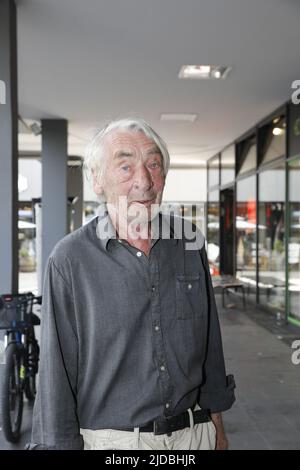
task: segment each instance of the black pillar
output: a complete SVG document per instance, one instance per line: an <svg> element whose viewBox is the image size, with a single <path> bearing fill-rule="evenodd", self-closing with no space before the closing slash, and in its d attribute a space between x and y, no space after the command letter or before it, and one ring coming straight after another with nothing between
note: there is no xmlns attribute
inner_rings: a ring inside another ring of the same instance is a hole
<svg viewBox="0 0 300 470"><path fill-rule="evenodd" d="M0 0L0 293L18 293L18 158L17 137L18 131L17 82L17 59L16 6L14 0Z"/></svg>
<svg viewBox="0 0 300 470"><path fill-rule="evenodd" d="M67 121L63 119L44 119L42 122L42 273L44 273L46 262L52 250L58 241L64 237L68 232L67 221L68 221L67 206Z"/></svg>

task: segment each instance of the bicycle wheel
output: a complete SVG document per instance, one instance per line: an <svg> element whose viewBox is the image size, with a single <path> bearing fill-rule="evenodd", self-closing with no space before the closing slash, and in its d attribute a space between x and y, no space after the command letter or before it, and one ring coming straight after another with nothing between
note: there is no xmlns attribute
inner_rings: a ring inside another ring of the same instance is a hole
<svg viewBox="0 0 300 470"><path fill-rule="evenodd" d="M20 430L22 421L23 403L22 376L21 378L22 369L21 358L21 353L16 343L11 343L6 347L5 357L6 361L4 369L3 380L1 388L1 407L3 431L6 439L10 442L17 443L20 437Z"/></svg>

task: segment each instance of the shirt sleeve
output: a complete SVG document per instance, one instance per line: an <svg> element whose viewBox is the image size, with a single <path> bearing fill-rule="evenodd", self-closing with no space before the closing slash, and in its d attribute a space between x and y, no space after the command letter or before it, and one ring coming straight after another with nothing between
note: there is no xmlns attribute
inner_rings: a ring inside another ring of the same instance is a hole
<svg viewBox="0 0 300 470"><path fill-rule="evenodd" d="M210 410L211 413L216 413L224 411L231 408L235 400L234 390L235 384L233 375L226 375L224 358L221 334L216 304L205 246L200 251L205 272L208 301L208 324L207 343L205 360L203 370L203 382L200 389L199 398L199 403L201 408Z"/></svg>
<svg viewBox="0 0 300 470"><path fill-rule="evenodd" d="M83 449L83 442L78 421L76 409L77 381L78 347L78 340L76 334L76 325L71 287L56 266L53 260L50 256L46 269L43 290L41 324L41 338L40 343L41 351L37 393L34 406L31 442L25 448L29 450L38 450L43 449L54 450Z"/></svg>

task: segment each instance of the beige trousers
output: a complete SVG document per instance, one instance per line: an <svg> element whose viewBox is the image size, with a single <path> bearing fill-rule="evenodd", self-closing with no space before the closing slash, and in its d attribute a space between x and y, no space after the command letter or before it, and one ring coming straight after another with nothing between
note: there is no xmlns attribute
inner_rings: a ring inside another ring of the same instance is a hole
<svg viewBox="0 0 300 470"><path fill-rule="evenodd" d="M190 423L189 427L173 432L171 436L163 435L156 435L152 432L140 432L138 427L132 431L122 431L110 429L93 430L87 429L80 429L80 432L83 437L84 443L84 450L166 450L214 450L216 442L216 430L212 421L205 423L194 424L192 412L189 408ZM197 404L195 410L200 409Z"/></svg>

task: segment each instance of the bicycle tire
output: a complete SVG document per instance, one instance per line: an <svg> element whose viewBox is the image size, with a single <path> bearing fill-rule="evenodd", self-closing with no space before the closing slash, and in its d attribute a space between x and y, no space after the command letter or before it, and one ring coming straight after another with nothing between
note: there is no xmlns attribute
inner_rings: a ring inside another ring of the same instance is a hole
<svg viewBox="0 0 300 470"><path fill-rule="evenodd" d="M22 422L23 406L23 393L21 381L21 353L16 343L11 343L6 347L5 356L6 361L4 369L3 380L1 386L1 403L2 423L4 435L7 441L14 443L18 442L20 438L20 431ZM13 420L12 417L12 412L13 414Z"/></svg>

